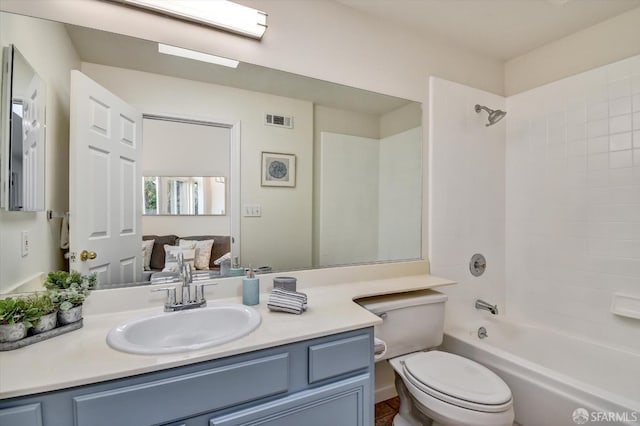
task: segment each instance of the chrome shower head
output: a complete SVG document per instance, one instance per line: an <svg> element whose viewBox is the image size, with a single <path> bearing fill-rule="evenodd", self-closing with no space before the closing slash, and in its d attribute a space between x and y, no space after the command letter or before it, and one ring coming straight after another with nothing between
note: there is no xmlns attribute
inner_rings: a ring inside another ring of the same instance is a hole
<svg viewBox="0 0 640 426"><path fill-rule="evenodd" d="M475 106L475 112L478 113L482 110L486 110L488 114L488 120L489 122L486 127L490 126L496 123L506 116L506 112L501 110L493 110L481 105L477 104Z"/></svg>

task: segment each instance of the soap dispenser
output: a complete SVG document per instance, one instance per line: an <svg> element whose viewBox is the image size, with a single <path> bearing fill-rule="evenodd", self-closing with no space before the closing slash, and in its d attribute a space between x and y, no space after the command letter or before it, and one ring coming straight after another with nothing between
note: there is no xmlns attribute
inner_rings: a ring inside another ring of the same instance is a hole
<svg viewBox="0 0 640 426"><path fill-rule="evenodd" d="M244 275L244 269L240 267L239 261L237 256L236 256L232 265L230 271L230 275L233 276L240 276Z"/></svg>
<svg viewBox="0 0 640 426"><path fill-rule="evenodd" d="M254 270L250 266L246 275L243 279L242 287L243 293L243 304L249 306L255 305L259 304L259 278L256 278Z"/></svg>

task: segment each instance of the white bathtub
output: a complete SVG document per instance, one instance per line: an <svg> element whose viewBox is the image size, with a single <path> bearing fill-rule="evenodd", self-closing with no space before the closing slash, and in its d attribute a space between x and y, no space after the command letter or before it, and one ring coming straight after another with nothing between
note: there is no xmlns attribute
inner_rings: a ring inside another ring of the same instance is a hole
<svg viewBox="0 0 640 426"><path fill-rule="evenodd" d="M617 350L574 338L540 327L515 323L496 317L466 326L450 327L445 334L443 349L472 359L486 366L498 374L511 388L514 398L516 422L524 426L576 426L572 417L575 409L584 408L589 412L589 424L640 425L640 355ZM488 338L478 339L477 330L481 325L487 329Z"/></svg>

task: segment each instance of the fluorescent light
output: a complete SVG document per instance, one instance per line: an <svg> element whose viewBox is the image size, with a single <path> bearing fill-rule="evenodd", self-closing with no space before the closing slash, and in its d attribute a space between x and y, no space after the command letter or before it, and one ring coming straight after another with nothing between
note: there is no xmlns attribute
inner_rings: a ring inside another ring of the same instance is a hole
<svg viewBox="0 0 640 426"><path fill-rule="evenodd" d="M236 69L239 63L238 61L196 51L172 46L158 43L158 51L161 53L195 60L224 66Z"/></svg>
<svg viewBox="0 0 640 426"><path fill-rule="evenodd" d="M120 2L128 5L147 9L167 15L207 25L260 40L267 28L266 21L266 14L261 11L225 0L110 0L116 2Z"/></svg>

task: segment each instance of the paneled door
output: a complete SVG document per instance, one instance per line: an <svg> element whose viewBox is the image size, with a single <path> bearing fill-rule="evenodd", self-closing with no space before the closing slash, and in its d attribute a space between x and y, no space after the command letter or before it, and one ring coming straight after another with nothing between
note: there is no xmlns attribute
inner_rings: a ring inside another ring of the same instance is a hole
<svg viewBox="0 0 640 426"><path fill-rule="evenodd" d="M141 169L142 147L142 115L131 106L80 72L73 69L71 74L70 174L69 178L70 269L79 271L84 274L97 272L99 285L140 281L142 272L141 227L142 173Z"/></svg>
<svg viewBox="0 0 640 426"><path fill-rule="evenodd" d="M45 184L45 142L44 131L46 96L46 87L42 79L38 75L34 75L29 84L23 100L22 139L22 180L21 184L22 190L22 204L21 209L25 211L42 211L46 208L44 204Z"/></svg>

